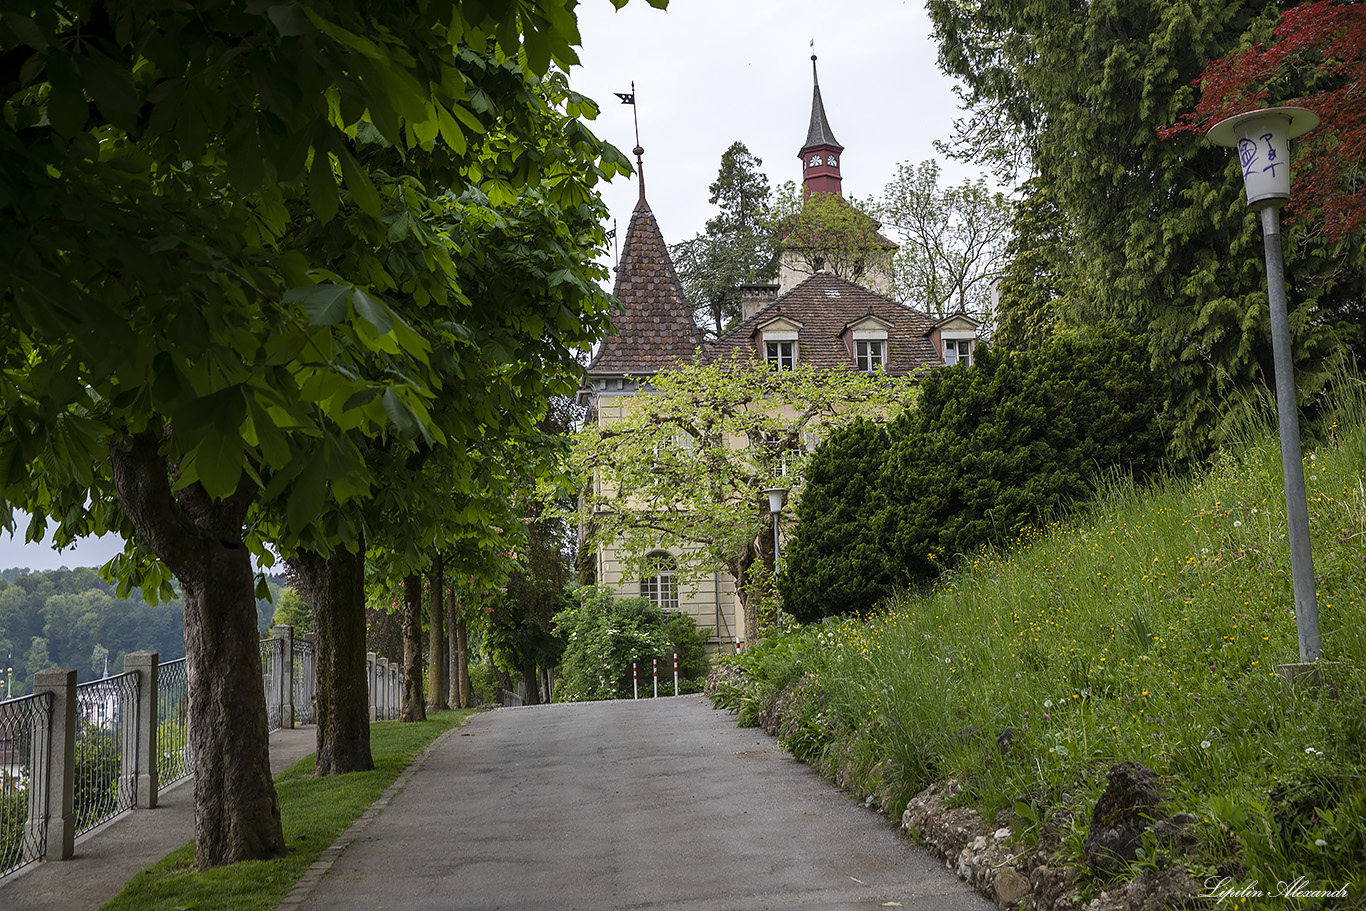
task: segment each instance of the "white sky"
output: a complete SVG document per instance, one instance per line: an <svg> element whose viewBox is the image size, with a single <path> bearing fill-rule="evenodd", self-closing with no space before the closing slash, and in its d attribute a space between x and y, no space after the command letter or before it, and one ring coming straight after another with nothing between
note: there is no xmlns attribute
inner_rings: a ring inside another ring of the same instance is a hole
<svg viewBox="0 0 1366 911"><path fill-rule="evenodd" d="M715 179L722 153L733 141L743 141L760 160L772 186L800 179L799 150L805 139L811 109L811 41L814 37L823 99L833 133L845 148L841 168L845 195L864 197L880 194L900 163L937 158L932 141L949 138L958 109L951 82L938 71L929 21L920 0L673 0L668 11L654 10L643 0L634 0L617 12L607 0L585 0L579 8L583 65L570 72L570 86L600 103L602 112L590 128L629 156L635 140L631 106L621 104L613 92L629 92L634 79L645 164L647 195L667 243L675 244L698 234L715 211L707 200L709 184ZM36 570L99 565L120 551L122 543L112 538L89 541L59 553L46 544L23 545L23 517L17 539L0 531L0 569L24 565ZM602 191L623 239L637 196L635 177L607 185ZM943 186L981 175L941 158Z"/></svg>

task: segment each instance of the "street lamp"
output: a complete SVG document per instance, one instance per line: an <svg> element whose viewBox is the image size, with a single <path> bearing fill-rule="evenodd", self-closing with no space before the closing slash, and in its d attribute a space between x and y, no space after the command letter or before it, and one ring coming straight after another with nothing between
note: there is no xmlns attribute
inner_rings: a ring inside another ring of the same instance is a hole
<svg viewBox="0 0 1366 911"><path fill-rule="evenodd" d="M779 518L785 503L789 488L773 487L764 490L768 497L770 512L772 517L774 546L774 562L775 584L777 572L779 553ZM781 615L780 611L776 614L778 628L781 629Z"/></svg>
<svg viewBox="0 0 1366 911"><path fill-rule="evenodd" d="M1227 118L1210 129L1207 135L1212 143L1237 149L1245 184L1248 205L1258 211L1264 237L1275 378L1296 616L1301 663L1313 663L1320 657L1321 647L1291 352L1278 210L1290 200L1290 168L1289 141L1318 126L1320 117L1303 108L1279 107L1254 111Z"/></svg>

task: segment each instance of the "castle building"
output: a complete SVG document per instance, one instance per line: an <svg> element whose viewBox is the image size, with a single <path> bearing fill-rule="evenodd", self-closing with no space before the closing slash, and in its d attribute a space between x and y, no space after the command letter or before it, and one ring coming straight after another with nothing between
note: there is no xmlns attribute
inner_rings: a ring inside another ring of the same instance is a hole
<svg viewBox="0 0 1366 911"><path fill-rule="evenodd" d="M649 391L650 376L677 363L749 355L780 371L803 363L824 370L852 370L904 375L961 361L970 362L980 324L961 313L940 320L889 297L891 257L897 246L877 233L878 224L860 213L859 234L873 237L861 284L823 267L817 234L791 231L777 284L748 285L741 288L742 318L712 343L704 343L645 192L643 149L636 147L640 193L625 236L613 291L622 308L613 321L615 333L604 340L589 364L579 400L588 407L588 419L605 426L621 418L633 395ZM724 651L747 639L733 579L721 568L694 587L681 590L674 578L677 554L662 548L645 556L648 570L639 575L626 571L626 555L614 546L603 546L592 557L594 580L626 597L643 596L662 607L688 612L700 626L713 628L713 645ZM813 57L813 102L806 140L800 151L805 193L842 204L841 170L844 148L834 137L824 108Z"/></svg>

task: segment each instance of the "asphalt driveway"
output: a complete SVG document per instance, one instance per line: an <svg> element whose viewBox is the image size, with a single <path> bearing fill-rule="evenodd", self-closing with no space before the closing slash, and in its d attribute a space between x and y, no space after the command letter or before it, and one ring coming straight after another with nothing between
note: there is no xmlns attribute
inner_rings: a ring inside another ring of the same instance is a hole
<svg viewBox="0 0 1366 911"><path fill-rule="evenodd" d="M330 911L393 909L579 909L585 911L644 908L679 911L906 908L985 911L992 907L887 823L778 750L772 738L755 729L736 729L732 715L713 710L697 696L677 698L505 709L476 717L441 741L415 774L321 878L301 907Z"/></svg>

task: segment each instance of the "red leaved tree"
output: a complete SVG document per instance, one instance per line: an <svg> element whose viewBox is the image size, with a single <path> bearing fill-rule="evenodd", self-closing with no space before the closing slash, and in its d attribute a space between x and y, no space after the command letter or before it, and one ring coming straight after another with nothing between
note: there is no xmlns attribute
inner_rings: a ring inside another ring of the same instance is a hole
<svg viewBox="0 0 1366 911"><path fill-rule="evenodd" d="M1366 4L1357 0L1320 0L1286 10L1275 28L1273 41L1211 62L1196 81L1202 89L1199 107L1159 133L1163 139L1185 132L1201 132L1228 116L1266 106L1295 104L1315 111L1323 124L1300 139L1302 155L1297 162L1290 213L1315 211L1330 239L1339 240L1366 226Z"/></svg>

